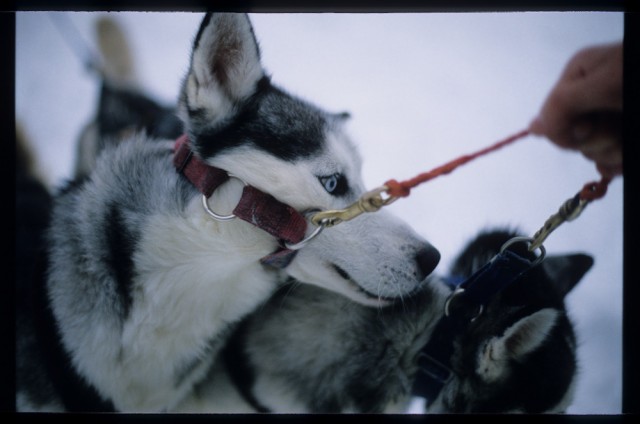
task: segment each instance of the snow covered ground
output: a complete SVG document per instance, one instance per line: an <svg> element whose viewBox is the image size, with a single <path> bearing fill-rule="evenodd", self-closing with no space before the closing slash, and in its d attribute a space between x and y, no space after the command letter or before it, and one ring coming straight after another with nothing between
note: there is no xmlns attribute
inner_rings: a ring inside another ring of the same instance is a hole
<svg viewBox="0 0 640 424"><path fill-rule="evenodd" d="M350 131L363 156L365 181L371 189L391 178L407 179L464 153L473 152L528 126L570 56L584 46L623 39L623 13L586 12L518 13L399 14L252 14L265 66L275 83L333 112L348 110L352 115ZM441 251L443 259L436 271L445 272L450 260L467 239L486 226L510 225L532 234L559 205L598 175L593 165L577 153L560 150L541 138L530 137L414 190L409 198L395 202L389 210L409 222ZM583 251L595 256L595 265L569 298L569 310L578 328L580 373L574 405L568 411L575 414L621 413L622 355L622 178L613 181L605 198L590 205L580 218L559 228L545 243L549 253ZM94 113L98 86L93 75L85 71L78 56L61 35L48 13L22 12L17 14L16 69L16 115L30 137L53 187L71 175L75 143L80 129ZM198 13L112 13L124 26L135 47L143 88L167 103L174 101L189 58L190 43L202 16ZM89 46L95 44L93 28L97 13L69 13L69 17Z"/></svg>

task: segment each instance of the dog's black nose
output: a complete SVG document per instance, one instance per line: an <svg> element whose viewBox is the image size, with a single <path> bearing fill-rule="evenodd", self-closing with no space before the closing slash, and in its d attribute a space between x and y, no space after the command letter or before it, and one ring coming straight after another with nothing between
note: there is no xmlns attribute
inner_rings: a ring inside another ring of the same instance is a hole
<svg viewBox="0 0 640 424"><path fill-rule="evenodd" d="M430 246L419 251L416 256L416 260L419 270L421 274L419 279L421 280L428 276L435 268L439 262L441 256L438 250L431 246Z"/></svg>

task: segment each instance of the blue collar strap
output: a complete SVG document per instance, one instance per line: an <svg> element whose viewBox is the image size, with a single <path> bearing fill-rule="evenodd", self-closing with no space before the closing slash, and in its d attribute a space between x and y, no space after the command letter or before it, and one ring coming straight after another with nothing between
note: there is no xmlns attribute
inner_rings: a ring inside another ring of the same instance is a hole
<svg viewBox="0 0 640 424"><path fill-rule="evenodd" d="M497 293L518 279L529 269L537 263L524 258L509 250L505 250L493 257L490 261L464 281L458 285L449 301L464 299L464 304L472 306L480 306L486 304Z"/></svg>

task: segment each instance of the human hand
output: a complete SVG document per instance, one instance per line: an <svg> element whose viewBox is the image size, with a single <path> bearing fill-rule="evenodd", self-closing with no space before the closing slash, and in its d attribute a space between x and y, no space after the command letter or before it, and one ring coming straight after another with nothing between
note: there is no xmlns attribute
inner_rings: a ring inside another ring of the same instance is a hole
<svg viewBox="0 0 640 424"><path fill-rule="evenodd" d="M610 178L622 174L622 117L623 67L623 47L621 42L612 44L589 47L578 52L569 61L559 79L545 101L538 116L531 123L529 129L531 133L549 138L554 143L561 147L579 150L588 158L594 161L598 170L602 175Z"/></svg>

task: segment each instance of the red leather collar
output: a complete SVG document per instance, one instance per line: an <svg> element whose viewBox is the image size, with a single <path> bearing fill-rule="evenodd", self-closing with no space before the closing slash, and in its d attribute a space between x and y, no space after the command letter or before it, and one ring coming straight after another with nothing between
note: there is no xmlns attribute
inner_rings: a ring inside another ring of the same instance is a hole
<svg viewBox="0 0 640 424"><path fill-rule="evenodd" d="M261 259L262 263L279 268L283 268L289 265L297 251L286 248L284 243L294 244L300 242L305 236L307 226L306 219L300 213L290 206L279 201L272 196L249 185L245 185L240 201L233 211L233 215L267 232L278 239L280 246L277 250ZM222 184L230 178L228 173L224 170L207 165L191 150L187 135L183 135L176 140L173 162L178 172L182 174L207 198Z"/></svg>

